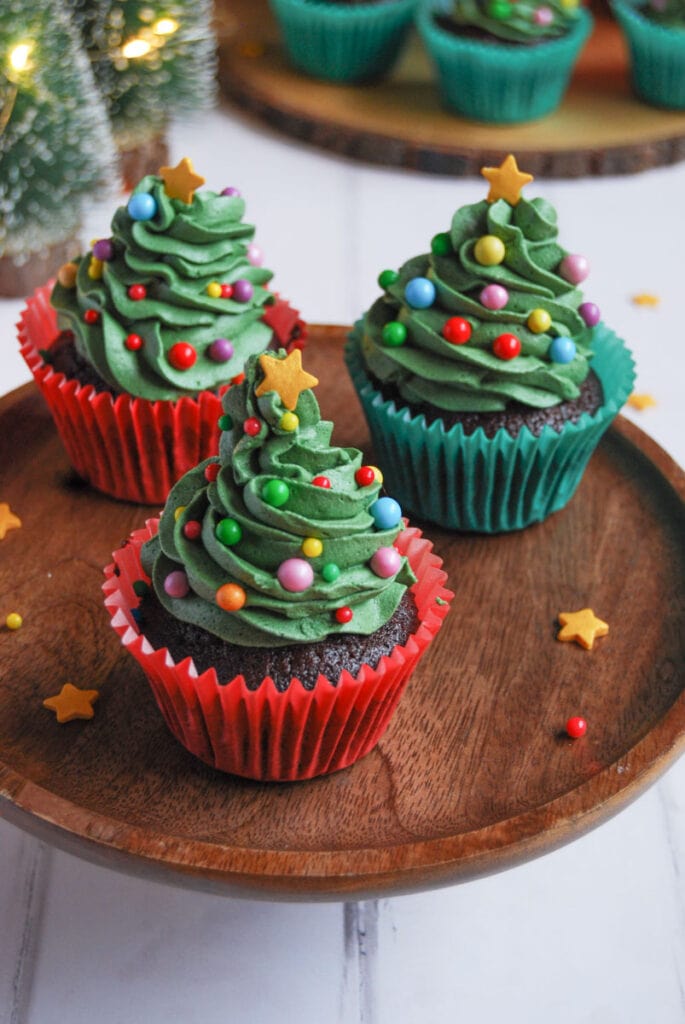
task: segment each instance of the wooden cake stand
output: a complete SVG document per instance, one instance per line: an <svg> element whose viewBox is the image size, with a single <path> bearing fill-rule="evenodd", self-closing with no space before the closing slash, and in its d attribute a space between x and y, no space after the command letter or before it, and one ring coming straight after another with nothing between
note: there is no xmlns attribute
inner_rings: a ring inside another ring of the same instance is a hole
<svg viewBox="0 0 685 1024"><path fill-rule="evenodd" d="M282 132L311 144L359 160L447 175L475 175L483 165L499 162L506 153L515 152L520 166L539 177L566 177L631 173L685 159L685 111L667 111L646 105L631 94L627 48L617 24L605 14L596 15L596 26L575 70L569 90L559 110L542 120L520 125L493 125L466 120L441 108L435 74L420 40L414 35L394 72L383 81L369 85L342 85L315 80L292 68L281 46L278 29L266 0L218 0L216 7L219 38L219 77L224 93L243 108Z"/></svg>
<svg viewBox="0 0 685 1024"><path fill-rule="evenodd" d="M346 771L304 783L260 784L220 774L189 755L168 733L140 668L122 649L102 605L102 570L114 548L157 510L113 501L75 482L42 399L31 383L0 401L0 496L24 521L0 542L0 622L13 610L25 618L20 630L0 629L0 815L53 845L101 864L167 882L219 892L282 899L340 899L421 890L492 872L551 850L606 819L649 786L685 747L685 474L639 429L619 418L593 456L579 490L567 508L526 531L493 537L450 534L426 525L456 595L444 627L414 675L385 736L374 751ZM323 380L317 391L324 415L337 421L336 442L368 448L368 434L342 363L343 328L314 328L305 365ZM101 691L93 719L60 725L42 703L66 682ZM590 606L611 628L591 651L557 640L556 614ZM568 717L582 714L590 724L584 738L571 741L563 731Z"/></svg>

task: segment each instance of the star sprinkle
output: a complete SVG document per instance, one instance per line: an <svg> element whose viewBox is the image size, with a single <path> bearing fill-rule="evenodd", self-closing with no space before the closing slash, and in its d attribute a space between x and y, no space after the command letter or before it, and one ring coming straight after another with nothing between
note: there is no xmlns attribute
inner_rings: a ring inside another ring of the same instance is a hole
<svg viewBox="0 0 685 1024"><path fill-rule="evenodd" d="M43 700L43 706L56 712L57 723L63 724L76 719L92 719L94 715L93 705L99 697L99 690L82 690L66 682L58 695Z"/></svg>
<svg viewBox="0 0 685 1024"><path fill-rule="evenodd" d="M4 539L8 530L20 528L22 523L19 517L12 512L9 505L4 502L0 504L0 540Z"/></svg>
<svg viewBox="0 0 685 1024"><path fill-rule="evenodd" d="M490 189L486 199L491 203L503 198L512 205L517 205L521 197L520 192L523 187L534 180L531 174L520 171L517 165L516 158L510 153L499 167L482 167L480 174L490 182Z"/></svg>
<svg viewBox="0 0 685 1024"><path fill-rule="evenodd" d="M255 390L255 394L258 398L270 391L275 391L279 396L285 407L291 411L295 410L301 392L317 385L319 381L316 377L303 370L301 363L301 350L295 349L283 359L264 354L259 357L259 363L265 375L264 379Z"/></svg>
<svg viewBox="0 0 685 1024"><path fill-rule="evenodd" d="M627 400L627 404L633 408L642 411L650 407L653 407L657 405L656 401L649 393L632 393Z"/></svg>
<svg viewBox="0 0 685 1024"><path fill-rule="evenodd" d="M592 650L595 638L605 636L609 630L608 624L595 616L591 609L587 608L574 612L562 612L558 614L558 620L562 628L557 635L558 640L567 642L574 641L578 643L587 650Z"/></svg>
<svg viewBox="0 0 685 1024"><path fill-rule="evenodd" d="M640 293L632 296L632 300L633 304L641 306L654 307L658 306L660 302L660 298L656 295L649 293Z"/></svg>
<svg viewBox="0 0 685 1024"><path fill-rule="evenodd" d="M159 176L164 180L164 188L166 195L173 199L178 199L187 204L191 204L193 200L193 193L197 188L205 183L205 178L195 173L190 159L184 156L175 167L164 166L159 169Z"/></svg>

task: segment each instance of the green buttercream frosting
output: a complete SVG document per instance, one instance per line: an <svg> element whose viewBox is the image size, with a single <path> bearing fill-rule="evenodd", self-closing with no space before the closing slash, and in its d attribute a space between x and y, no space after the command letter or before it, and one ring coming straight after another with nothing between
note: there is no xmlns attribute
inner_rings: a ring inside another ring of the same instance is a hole
<svg viewBox="0 0 685 1024"><path fill-rule="evenodd" d="M538 40L555 38L566 34L577 20L579 8L572 0L489 0L456 0L451 9L449 17L456 31L466 28L477 29L505 42L532 43Z"/></svg>
<svg viewBox="0 0 685 1024"><path fill-rule="evenodd" d="M264 377L258 357L251 357L246 364L246 380L226 393L222 402L233 425L221 435L218 477L209 483L204 469L217 459L202 463L182 477L170 492L157 535L144 546L141 559L161 603L176 618L196 625L231 643L253 647L272 647L318 641L334 633L372 634L392 617L406 589L415 579L405 557L395 575L385 579L375 574L369 563L378 548L392 545L402 526L377 530L369 508L379 496L380 484L358 485L354 473L362 464L361 451L330 445L333 424L321 420L318 404L311 390L301 392L295 410L300 423L294 431L282 430L280 423L286 409L278 393L272 390L257 398L254 392ZM283 588L277 574L282 562L293 558L305 560L313 570L313 583L300 593ZM217 590L228 582L238 584L246 594L244 607L228 613L216 603ZM186 597L170 597L163 584L170 573L181 570L186 574L190 589ZM265 485L274 480L287 483L289 498L278 508L263 499ZM217 536L217 523L229 518L239 525L238 542L225 544ZM316 538L323 544L321 554L309 558L301 551L304 538ZM202 524L201 535L195 541L185 536L184 527L191 520ZM353 610L352 621L339 624L334 611L345 605ZM261 431L253 437L242 426L249 417L261 421ZM337 577L328 583L321 571L332 563L340 569ZM324 475L330 482L330 488L314 485L311 480Z"/></svg>
<svg viewBox="0 0 685 1024"><path fill-rule="evenodd" d="M362 355L371 373L379 382L394 385L409 404L428 403L438 408L455 412L503 410L512 399L542 409L576 397L589 371L592 332L578 312L583 293L562 277L558 268L566 253L557 242L556 210L543 198L520 199L515 206L503 199L463 207L455 213L449 233L442 234L436 251L408 260L362 320ZM427 277L436 288L436 299L428 309L413 309L405 299L405 288L411 278ZM480 264L473 255L477 240L484 235L494 235L504 243L504 261L491 267ZM463 317L471 327L472 334L466 344L452 344L443 337L443 327L450 317ZM515 335L521 342L521 353L513 359L501 359L493 352L493 341L504 332ZM485 285L502 285L508 293L507 305L497 311L486 308L479 298ZM568 363L554 362L549 347L557 336L568 336L575 344L575 357ZM405 344L390 346L383 343L383 327L392 320L406 326ZM551 326L543 333L532 332L526 324L532 310L545 309L551 318Z"/></svg>
<svg viewBox="0 0 685 1024"><path fill-rule="evenodd" d="M217 388L241 372L248 356L262 351L271 343L272 331L261 319L264 305L274 298L264 286L273 276L269 270L250 264L247 249L254 236L254 227L243 222L244 200L238 196L224 196L208 190L195 192L190 203L167 196L162 179L152 175L143 178L132 194L150 193L158 208L151 220L133 220L125 206L116 210L112 222L113 258L102 264L102 276L95 280L90 274L92 251L75 261L78 266L75 288L55 284L51 300L58 313L58 325L74 333L78 351L113 389L150 400L171 400ZM249 281L254 291L248 302L208 295L209 283L232 284L239 280ZM187 342L196 350L196 362L188 369L176 369L169 360L169 350L178 342ZM231 341L235 353L229 361L217 362L209 356L209 348L217 338ZM132 351L123 343L131 332L143 339L143 346ZM135 301L127 291L133 284L145 285L146 297ZM84 311L92 309L101 315L92 325L83 320Z"/></svg>
<svg viewBox="0 0 685 1024"><path fill-rule="evenodd" d="M648 0L648 3L638 3L635 8L643 15L650 20L667 28L685 29L685 0Z"/></svg>

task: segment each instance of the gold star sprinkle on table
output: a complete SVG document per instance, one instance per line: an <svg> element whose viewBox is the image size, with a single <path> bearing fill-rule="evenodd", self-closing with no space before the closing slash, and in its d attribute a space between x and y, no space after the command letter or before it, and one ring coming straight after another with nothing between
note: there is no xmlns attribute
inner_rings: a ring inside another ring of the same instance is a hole
<svg viewBox="0 0 685 1024"><path fill-rule="evenodd" d="M9 504L2 502L0 505L0 540L4 539L8 531L12 529L17 529L21 527L22 523L20 518L11 511Z"/></svg>
<svg viewBox="0 0 685 1024"><path fill-rule="evenodd" d="M591 609L587 608L574 612L562 612L558 614L558 620L562 628L557 635L558 640L566 642L575 641L587 650L592 650L595 638L607 635L609 630L608 624L597 617Z"/></svg>
<svg viewBox="0 0 685 1024"><path fill-rule="evenodd" d="M66 682L58 695L43 700L43 706L56 712L57 723L63 724L76 719L92 719L94 715L93 705L99 697L99 691L93 689L89 690L82 690Z"/></svg>
<svg viewBox="0 0 685 1024"><path fill-rule="evenodd" d="M660 300L658 296L650 293L640 293L632 296L632 300L633 304L641 306L652 307L659 306Z"/></svg>
<svg viewBox="0 0 685 1024"><path fill-rule="evenodd" d="M628 405L637 410L642 411L650 407L656 406L657 404L656 400L648 393L632 393L627 400L627 405Z"/></svg>
<svg viewBox="0 0 685 1024"><path fill-rule="evenodd" d="M159 176L164 180L164 190L167 196L173 199L178 199L189 205L192 203L194 191L205 183L205 178L195 173L190 159L184 156L175 167L164 166L159 169Z"/></svg>
<svg viewBox="0 0 685 1024"><path fill-rule="evenodd" d="M517 205L521 197L520 192L523 187L534 180L531 174L520 171L513 155L509 154L499 167L483 167L480 172L490 183L490 189L486 199L491 203L503 198L512 205Z"/></svg>
<svg viewBox="0 0 685 1024"><path fill-rule="evenodd" d="M301 364L301 350L295 349L288 355L282 359L264 354L259 357L260 366L265 375L264 379L255 390L255 396L260 397L268 392L273 391L277 393L286 408L291 411L295 410L301 392L315 386L319 383L318 379L304 370Z"/></svg>

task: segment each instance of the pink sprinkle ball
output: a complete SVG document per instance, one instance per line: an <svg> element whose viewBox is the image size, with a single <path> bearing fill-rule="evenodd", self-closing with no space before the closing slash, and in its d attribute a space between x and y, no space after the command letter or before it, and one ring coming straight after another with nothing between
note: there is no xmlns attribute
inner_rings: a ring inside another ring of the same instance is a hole
<svg viewBox="0 0 685 1024"><path fill-rule="evenodd" d="M570 283L576 285L586 279L589 273L589 264L587 260L584 256L576 254L568 254L563 258L559 267L559 271L562 277Z"/></svg>
<svg viewBox="0 0 685 1024"><path fill-rule="evenodd" d="M535 24L542 27L546 27L553 23L554 17L552 10L546 6L541 6L535 10L533 17Z"/></svg>
<svg viewBox="0 0 685 1024"><path fill-rule="evenodd" d="M593 327L597 325L601 318L600 308L594 303L590 302L583 302L578 308L578 312L588 327Z"/></svg>
<svg viewBox="0 0 685 1024"><path fill-rule="evenodd" d="M247 245L247 258L251 265L256 266L262 266L264 258L263 252L259 246L252 242Z"/></svg>
<svg viewBox="0 0 685 1024"><path fill-rule="evenodd" d="M505 307L509 299L509 294L506 288L497 284L489 284L483 288L479 296L481 304L486 308L490 310L498 310Z"/></svg>
<svg viewBox="0 0 685 1024"><path fill-rule="evenodd" d="M240 197L241 193L240 190L234 187L225 187L221 192L221 196L236 197Z"/></svg>
<svg viewBox="0 0 685 1024"><path fill-rule="evenodd" d="M386 546L378 549L372 557L370 564L373 572L381 578L387 579L395 575L400 569L402 560L398 551L393 546Z"/></svg>
<svg viewBox="0 0 685 1024"><path fill-rule="evenodd" d="M176 570L168 574L164 581L164 590L170 597L177 598L182 598L186 597L190 589L186 573L182 570Z"/></svg>
<svg viewBox="0 0 685 1024"><path fill-rule="evenodd" d="M313 584L314 574L311 564L303 559L297 558L291 558L282 562L277 571L277 578L284 589L294 593L303 592Z"/></svg>

